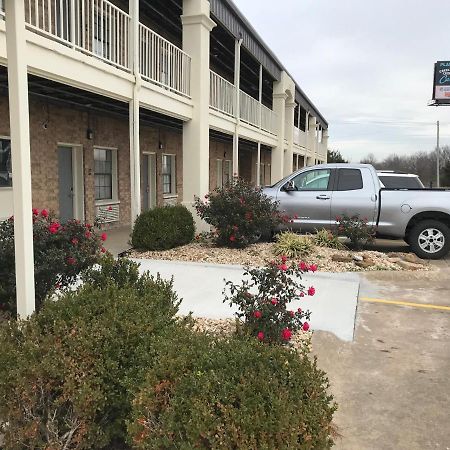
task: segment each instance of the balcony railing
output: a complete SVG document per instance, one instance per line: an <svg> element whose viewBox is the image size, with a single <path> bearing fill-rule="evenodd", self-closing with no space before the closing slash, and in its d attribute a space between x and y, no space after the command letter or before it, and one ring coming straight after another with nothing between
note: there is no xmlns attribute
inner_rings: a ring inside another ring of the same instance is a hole
<svg viewBox="0 0 450 450"><path fill-rule="evenodd" d="M260 126L260 103L254 98L242 91L240 91L240 118L242 121L255 126L258 127Z"/></svg>
<svg viewBox="0 0 450 450"><path fill-rule="evenodd" d="M107 0L23 0L25 5L25 20L28 29L82 52L91 55L125 71L131 71L132 57L129 53L131 19L129 15ZM190 84L191 58L183 51L150 29L140 23L139 28L139 56L139 69L143 79L185 96L190 96ZM0 0L0 19L4 18L4 1Z"/></svg>
<svg viewBox="0 0 450 450"><path fill-rule="evenodd" d="M235 86L231 83L214 72L210 70L210 107L232 117L235 117L235 102L236 98L235 93Z"/></svg>
<svg viewBox="0 0 450 450"><path fill-rule="evenodd" d="M307 137L306 133L295 126L294 127L294 143L298 145L306 148L307 144Z"/></svg>
<svg viewBox="0 0 450 450"><path fill-rule="evenodd" d="M261 129L273 134L276 134L276 114L271 109L266 107L266 106L261 104Z"/></svg>
<svg viewBox="0 0 450 450"><path fill-rule="evenodd" d="M140 23L139 28L139 69L143 78L151 82L169 89L175 92L186 96L190 96L190 83L191 61L191 57L173 44L161 36Z"/></svg>

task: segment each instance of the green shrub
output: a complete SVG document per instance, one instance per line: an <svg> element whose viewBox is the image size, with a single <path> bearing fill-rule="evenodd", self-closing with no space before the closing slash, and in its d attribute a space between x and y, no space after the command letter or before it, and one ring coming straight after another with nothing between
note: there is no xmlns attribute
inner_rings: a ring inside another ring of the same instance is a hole
<svg viewBox="0 0 450 450"><path fill-rule="evenodd" d="M108 258L105 270L93 275L91 284L87 283L77 291L64 294L57 302L45 301L40 312L25 322L10 321L0 325L0 412L6 449L43 448L97 449L108 448L124 442L126 433L125 420L129 418L134 394L157 357L162 342L177 334L183 334L184 327L173 318L177 310L178 301L170 283L147 275L138 277L136 264L120 260L114 268L113 260ZM103 286L96 286L99 281Z"/></svg>
<svg viewBox="0 0 450 450"><path fill-rule="evenodd" d="M314 242L316 246L330 248L338 250L342 250L346 248L344 244L340 241L338 237L329 230L323 229L315 231L317 232L313 237Z"/></svg>
<svg viewBox="0 0 450 450"><path fill-rule="evenodd" d="M345 214L341 216L336 217L338 235L347 237L351 242L355 249L360 249L363 245L374 241L375 231L374 227L369 225L367 218L360 218L359 215L349 216Z"/></svg>
<svg viewBox="0 0 450 450"><path fill-rule="evenodd" d="M35 278L35 291L36 309L39 310L42 302L46 297L50 296L58 289L62 290L73 284L80 272L96 263L101 253L105 251L102 247L101 241L106 239L106 233L100 234L97 229L98 227L72 220L62 224L51 214L45 209L39 212L37 209L33 209L33 235ZM16 290L15 267L14 234L14 218L0 222L0 308L9 312L14 315L16 311Z"/></svg>
<svg viewBox="0 0 450 450"><path fill-rule="evenodd" d="M334 429L332 419L336 406L331 395L327 393L329 385L324 372L317 368L316 360L311 360L305 352L299 353L283 347L263 345L253 340L232 339L215 341L203 335L188 335L180 337L178 345L166 345L156 365L150 370L146 382L135 399L132 420L128 426L130 440L137 449L246 449L270 450L275 449L327 449L332 447Z"/></svg>
<svg viewBox="0 0 450 450"><path fill-rule="evenodd" d="M306 256L310 254L314 247L313 242L310 236L302 236L295 233L286 231L281 233L276 236L276 242L274 246L274 253L277 255L284 255L290 258L297 258Z"/></svg>
<svg viewBox="0 0 450 450"><path fill-rule="evenodd" d="M292 300L298 300L306 295L315 295L315 289L311 286L307 289L300 284L301 276L304 272L317 270L315 265L308 266L304 261L299 264L292 263L288 265L286 255L279 261L270 262L266 267L251 268L247 267L244 273L244 278L240 285L227 280L224 292L225 297L224 301L237 306L238 310L236 314L237 318L243 321L243 330L263 342L278 344L288 344L293 333L301 329L307 331L309 327L310 311L303 311L300 307L296 312L286 309Z"/></svg>
<svg viewBox="0 0 450 450"><path fill-rule="evenodd" d="M187 208L181 205L171 206L157 207L142 213L136 220L132 234L132 244L134 248L145 250L165 250L189 243L193 240L195 231L194 221L192 215Z"/></svg>
<svg viewBox="0 0 450 450"><path fill-rule="evenodd" d="M216 244L231 247L245 247L255 242L262 236L270 235L273 229L283 221L290 221L277 210L278 204L264 194L262 190L243 180L237 179L225 187L216 189L203 200L197 197L195 201L195 206L198 216L213 227Z"/></svg>

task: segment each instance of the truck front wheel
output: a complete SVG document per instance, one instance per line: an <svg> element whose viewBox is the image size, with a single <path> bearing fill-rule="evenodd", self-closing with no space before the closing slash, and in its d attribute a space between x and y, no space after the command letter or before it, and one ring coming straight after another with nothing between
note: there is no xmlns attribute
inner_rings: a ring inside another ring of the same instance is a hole
<svg viewBox="0 0 450 450"><path fill-rule="evenodd" d="M450 250L450 230L448 226L442 222L435 220L425 220L415 224L409 235L408 241L414 253L419 257L423 259L439 259L444 257Z"/></svg>

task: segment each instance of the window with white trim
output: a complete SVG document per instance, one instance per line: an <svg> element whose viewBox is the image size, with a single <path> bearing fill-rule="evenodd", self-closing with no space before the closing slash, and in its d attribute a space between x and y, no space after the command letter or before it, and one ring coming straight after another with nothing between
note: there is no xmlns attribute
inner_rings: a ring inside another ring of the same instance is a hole
<svg viewBox="0 0 450 450"><path fill-rule="evenodd" d="M176 162L175 155L167 154L162 154L162 179L163 195L176 195Z"/></svg>
<svg viewBox="0 0 450 450"><path fill-rule="evenodd" d="M0 188L5 187L12 187L12 179L11 146L11 142L9 138L0 138Z"/></svg>
<svg viewBox="0 0 450 450"><path fill-rule="evenodd" d="M115 200L117 196L117 149L94 148L94 168L95 190L95 200L100 201Z"/></svg>

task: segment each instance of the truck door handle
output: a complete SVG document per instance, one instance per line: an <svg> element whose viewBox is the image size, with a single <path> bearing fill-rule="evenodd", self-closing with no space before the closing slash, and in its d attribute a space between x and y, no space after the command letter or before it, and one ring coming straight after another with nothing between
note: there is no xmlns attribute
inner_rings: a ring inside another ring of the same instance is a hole
<svg viewBox="0 0 450 450"><path fill-rule="evenodd" d="M329 200L330 198L330 197L324 194L316 196L316 199L321 200Z"/></svg>

